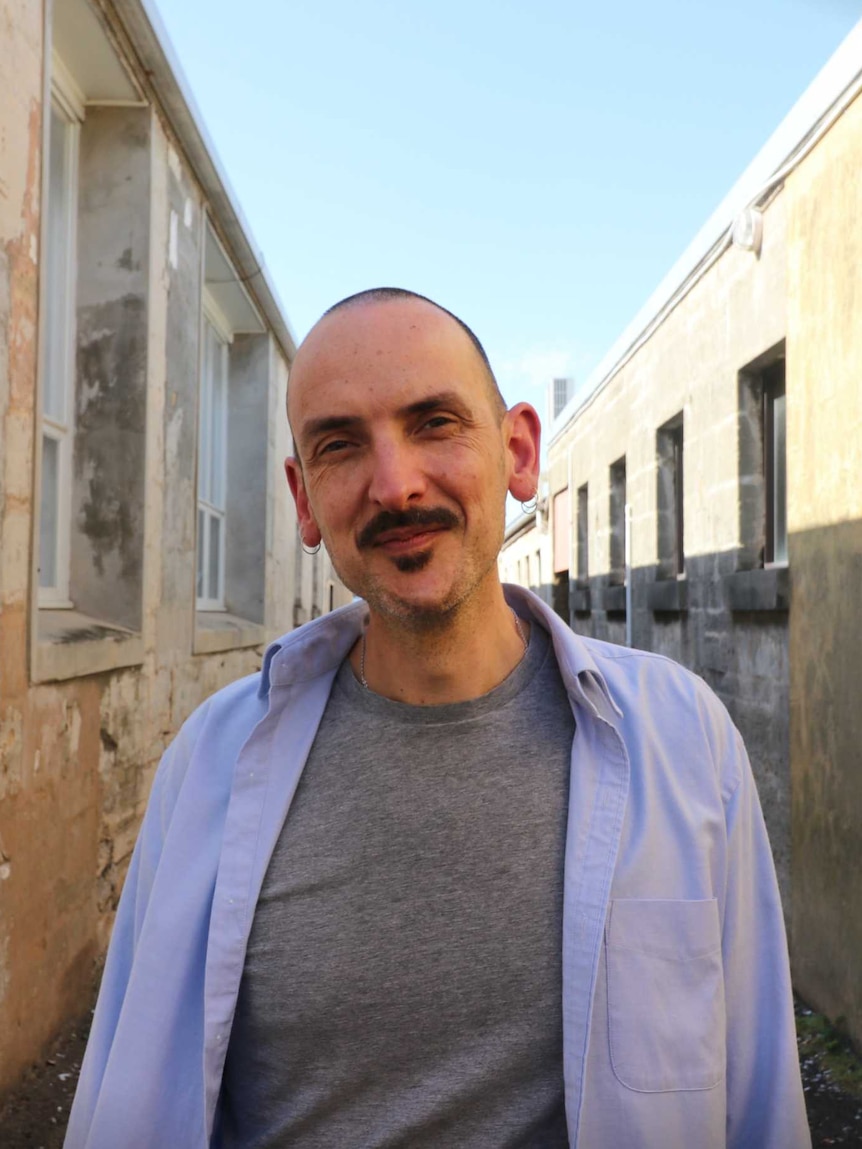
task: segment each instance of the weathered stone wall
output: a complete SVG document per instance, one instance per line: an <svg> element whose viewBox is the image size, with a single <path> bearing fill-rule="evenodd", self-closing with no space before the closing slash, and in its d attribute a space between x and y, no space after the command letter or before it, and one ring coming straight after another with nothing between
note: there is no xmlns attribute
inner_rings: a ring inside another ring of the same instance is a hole
<svg viewBox="0 0 862 1149"><path fill-rule="evenodd" d="M220 686L259 667L263 641L291 628L298 568L304 613L311 614L310 585L324 586L332 573L326 558L296 555L296 520L281 467L290 443L284 408L288 364L271 335L257 337L253 370L263 371L261 441L248 460L265 503L253 558L265 568L264 598L251 631L210 635L205 647L196 646L195 543L197 408L204 196L156 104L135 108L89 108L82 131L78 315L77 402L80 435L73 537L79 556L75 611L40 611L36 606L38 359L41 152L43 135L44 48L42 0L0 0L0 406L0 1094L36 1059L61 1024L87 1007L96 963L103 952L154 772L165 746L192 709ZM140 515L125 535L124 504ZM335 606L351 597L338 585Z"/></svg>
<svg viewBox="0 0 862 1149"><path fill-rule="evenodd" d="M739 452L738 372L782 341L786 333L786 207L781 194L767 208L761 257L730 248L607 386L590 401L571 426L550 448L551 495L569 485L573 493L587 482L589 499L590 611L572 612L575 630L614 642L625 642L624 587L608 588L611 580L611 464L626 456L626 497L631 506L633 643L683 662L706 679L726 705L748 746L768 825L786 910L790 903L790 798L788 752L788 701L789 675L786 611L731 612L723 580L739 568L741 508ZM684 426L684 492L685 580L662 583L663 602L649 598L663 571L661 563L657 432L681 412ZM577 525L574 521L570 572L576 570Z"/></svg>
<svg viewBox="0 0 862 1149"><path fill-rule="evenodd" d="M851 1033L862 1044L862 755L862 643L862 330L859 310L862 257L862 103L857 99L788 181L785 193L788 215L788 523L793 592L790 640L790 737L793 789L793 953L795 977L801 992L833 1017L843 1017Z"/></svg>

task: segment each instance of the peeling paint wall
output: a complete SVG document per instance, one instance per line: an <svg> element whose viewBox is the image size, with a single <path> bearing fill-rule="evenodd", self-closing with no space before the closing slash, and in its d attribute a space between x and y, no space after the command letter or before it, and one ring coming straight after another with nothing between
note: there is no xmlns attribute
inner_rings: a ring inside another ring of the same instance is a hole
<svg viewBox="0 0 862 1149"><path fill-rule="evenodd" d="M228 459L228 499L226 519L226 603L228 610L244 618L263 623L265 598L266 510L267 480L278 472L249 467L249 461L259 455L266 440L269 391L269 336L238 335L229 349L230 377L228 423L232 444Z"/></svg>
<svg viewBox="0 0 862 1149"><path fill-rule="evenodd" d="M76 401L71 581L74 611L37 610L34 551L38 544L38 484L33 454L39 438L38 356L44 64L42 0L0 0L0 409L0 1095L37 1058L62 1024L86 1010L153 777L165 747L189 713L213 691L258 667L264 641L292 627L296 520L280 465L290 446L284 406L288 362L270 335L236 341L238 372L257 380L253 414L260 433L257 443L249 422L248 459L258 533L244 545L262 572L257 599L237 602L256 628L254 637L195 654L196 457L203 220L208 205L143 76L137 80L151 102L143 107L87 107L81 130L75 377ZM306 582L315 564L323 587L332 572L323 554L300 562ZM335 606L351 597L339 585Z"/></svg>
<svg viewBox="0 0 862 1149"><path fill-rule="evenodd" d="M21 838L18 817L23 791L35 781L31 730L28 720L28 604L32 515L33 402L37 352L38 284L36 270L39 228L43 30L40 5L30 0L0 0L0 106L3 110L0 137L0 833L5 877L0 886L0 1079L21 1067L22 1051L18 1038L24 1020L22 999L25 988L21 959L27 962L28 939L15 932L28 913L26 890L28 871L42 865L37 843ZM57 1022L56 1015L47 1019L48 1028ZM39 1046L29 1046L31 1057Z"/></svg>

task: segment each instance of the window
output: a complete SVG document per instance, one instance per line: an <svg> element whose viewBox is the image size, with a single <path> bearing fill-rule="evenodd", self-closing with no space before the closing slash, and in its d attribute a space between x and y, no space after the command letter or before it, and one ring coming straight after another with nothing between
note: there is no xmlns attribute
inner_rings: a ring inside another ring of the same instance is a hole
<svg viewBox="0 0 862 1149"><path fill-rule="evenodd" d="M626 461L624 456L610 467L609 523L610 527L610 583L619 585L625 583L626 567Z"/></svg>
<svg viewBox="0 0 862 1149"><path fill-rule="evenodd" d="M723 577L726 604L731 611L786 613L790 606L786 487L786 369L785 346L783 340L739 372L738 448L739 470L739 546L737 554L737 569Z"/></svg>
<svg viewBox="0 0 862 1149"><path fill-rule="evenodd" d="M762 378L765 526L764 564L785 564L788 559L786 497L786 408L785 359L780 359L763 371Z"/></svg>
<svg viewBox="0 0 862 1149"><path fill-rule="evenodd" d="M69 607L69 562L74 402L75 264L80 107L55 87L48 132L45 219L45 275L42 330L42 425L40 525L39 534L39 605Z"/></svg>
<svg viewBox="0 0 862 1149"><path fill-rule="evenodd" d="M569 570L571 547L571 507L569 489L565 488L554 494L552 503L553 529L553 581L551 598L553 608L557 614L567 622L569 621Z"/></svg>
<svg viewBox="0 0 862 1149"><path fill-rule="evenodd" d="M568 487L554 494L552 503L553 513L553 537L554 573L568 572L570 560L571 536L570 501Z"/></svg>
<svg viewBox="0 0 862 1149"><path fill-rule="evenodd" d="M143 599L143 552L151 202L151 110L90 6L54 3L47 66L51 95L45 114L42 183L38 397L40 418L35 441L39 495L34 554L34 597L40 609L34 622L33 680L61 679L140 661Z"/></svg>
<svg viewBox="0 0 862 1149"><path fill-rule="evenodd" d="M788 555L786 488L786 363L783 342L742 370L739 376L740 544L739 569L747 570L786 564Z"/></svg>
<svg viewBox="0 0 862 1149"><path fill-rule="evenodd" d="M197 497L195 579L196 621L195 650L213 651L218 640L223 648L260 641L258 628L263 624L268 531L267 494L272 462L269 424L270 378L273 367L270 339L254 303L210 221L200 216L196 242L203 247L204 279L199 317L197 455ZM301 595L312 617L323 612L325 587L317 565L312 564L311 596ZM191 244L192 233L174 212L177 233ZM298 555L297 595L304 585L301 551Z"/></svg>
<svg viewBox="0 0 862 1149"><path fill-rule="evenodd" d="M213 320L205 314L201 363L199 403L198 514L197 580L197 605L200 610L224 610L225 532L227 483L228 340L217 328Z"/></svg>
<svg viewBox="0 0 862 1149"><path fill-rule="evenodd" d="M683 416L681 412L657 431L657 528L658 572L660 578L671 578L683 576L685 568L684 533L683 432Z"/></svg>
<svg viewBox="0 0 862 1149"><path fill-rule="evenodd" d="M589 534L588 511L588 485L585 484L578 489L577 496L577 578L580 583L585 584L589 577Z"/></svg>

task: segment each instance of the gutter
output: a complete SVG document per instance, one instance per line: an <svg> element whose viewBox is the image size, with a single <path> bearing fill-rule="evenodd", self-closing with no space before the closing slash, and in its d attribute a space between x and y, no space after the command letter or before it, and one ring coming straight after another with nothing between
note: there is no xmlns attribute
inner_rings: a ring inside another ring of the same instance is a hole
<svg viewBox="0 0 862 1149"><path fill-rule="evenodd" d="M748 208L759 208L778 192L786 179L813 149L862 91L862 20L853 29L752 162L674 266L552 426L549 447L553 446L641 349L671 313L731 246L734 220Z"/></svg>
<svg viewBox="0 0 862 1149"><path fill-rule="evenodd" d="M160 17L152 0L114 0L115 11L154 90L160 105L208 201L212 216L218 225L242 283L264 316L289 365L296 354L296 340L269 273L219 159Z"/></svg>

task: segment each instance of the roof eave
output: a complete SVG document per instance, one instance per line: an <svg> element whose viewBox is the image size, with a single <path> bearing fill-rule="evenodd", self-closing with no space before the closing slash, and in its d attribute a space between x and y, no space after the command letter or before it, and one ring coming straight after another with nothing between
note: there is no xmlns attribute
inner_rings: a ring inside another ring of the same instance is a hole
<svg viewBox="0 0 862 1149"><path fill-rule="evenodd" d="M189 163L205 194L210 213L220 231L244 285L258 306L290 365L296 353L296 340L269 273L219 159L160 17L151 0L114 0L115 9Z"/></svg>

